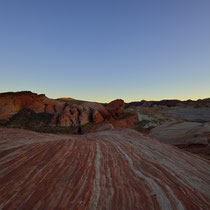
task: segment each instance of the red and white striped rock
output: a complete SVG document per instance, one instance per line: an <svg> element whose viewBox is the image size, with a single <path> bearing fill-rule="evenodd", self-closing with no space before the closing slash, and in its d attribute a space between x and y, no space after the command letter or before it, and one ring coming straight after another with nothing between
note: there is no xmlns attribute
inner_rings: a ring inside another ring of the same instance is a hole
<svg viewBox="0 0 210 210"><path fill-rule="evenodd" d="M205 210L210 209L210 172L209 161L183 151L173 146L164 144L140 133L130 129L113 129L101 132L79 136L43 134L22 130L0 128L0 209L118 209L161 209L165 210L172 209L203 209Z"/></svg>

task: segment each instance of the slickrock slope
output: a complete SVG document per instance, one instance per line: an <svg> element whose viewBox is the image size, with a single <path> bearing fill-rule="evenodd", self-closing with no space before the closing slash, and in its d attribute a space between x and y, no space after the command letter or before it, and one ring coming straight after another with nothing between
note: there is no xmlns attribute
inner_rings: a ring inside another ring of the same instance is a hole
<svg viewBox="0 0 210 210"><path fill-rule="evenodd" d="M206 106L202 107L195 107L197 108L191 107L175 107L170 109L162 110L160 112L164 113L176 118L190 121L205 122L210 122L210 105L209 107L205 107Z"/></svg>
<svg viewBox="0 0 210 210"><path fill-rule="evenodd" d="M210 122L210 100L208 99L204 99L202 100L193 101L191 100L185 101L173 100L151 101L146 101L134 102L127 104L126 105L126 110L129 111L133 112L138 114L142 129L148 129L170 122L175 122L183 120L183 121L200 122L198 123Z"/></svg>
<svg viewBox="0 0 210 210"><path fill-rule="evenodd" d="M206 123L188 122L178 122L174 123L168 123L158 126L157 127L152 129L150 133L150 136L154 137L165 143L175 145L189 145L193 144L208 145L208 140L210 143L210 123Z"/></svg>
<svg viewBox="0 0 210 210"><path fill-rule="evenodd" d="M142 132L147 133L161 141L168 144L172 144L198 155L210 159L210 106L207 106L205 103L209 102L209 100L203 100L200 102L199 101L193 102L194 106L186 106L184 107L180 105L176 107L158 106L149 107L139 106L130 106L127 110L138 114L139 122L139 126L138 130ZM202 102L205 102L202 106ZM173 102L172 100L168 102Z"/></svg>
<svg viewBox="0 0 210 210"><path fill-rule="evenodd" d="M150 136L154 137L160 141L169 144L175 145L188 151L206 158L210 160L210 123L187 122L186 122L178 122L174 123L166 123L162 125L158 126L154 128L150 131Z"/></svg>
<svg viewBox="0 0 210 210"><path fill-rule="evenodd" d="M206 210L210 208L210 167L208 161L196 156L160 142L131 129L113 129L91 134L76 136L41 134L24 130L0 128L0 209L118 209L142 209L146 210L155 209L159 209L168 210L173 209Z"/></svg>

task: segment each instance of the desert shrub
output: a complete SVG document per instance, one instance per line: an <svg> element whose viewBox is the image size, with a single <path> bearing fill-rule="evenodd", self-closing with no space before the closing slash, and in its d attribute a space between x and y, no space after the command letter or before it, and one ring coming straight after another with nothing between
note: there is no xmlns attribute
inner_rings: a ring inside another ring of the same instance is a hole
<svg viewBox="0 0 210 210"><path fill-rule="evenodd" d="M53 117L54 116L48 113L36 113L33 111L29 109L24 109L19 112L11 117L5 124L5 126L9 127L24 128L32 128L34 127L48 125Z"/></svg>

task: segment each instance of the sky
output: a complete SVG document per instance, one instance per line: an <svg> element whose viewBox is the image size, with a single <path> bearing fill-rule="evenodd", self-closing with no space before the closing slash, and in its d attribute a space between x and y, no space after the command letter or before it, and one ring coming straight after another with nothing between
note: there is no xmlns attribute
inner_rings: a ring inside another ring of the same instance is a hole
<svg viewBox="0 0 210 210"><path fill-rule="evenodd" d="M173 99L194 99L210 97L210 0L204 0L17 0L0 0L0 92L29 90L38 93L45 93L49 98L68 97L90 101L107 102L120 97L126 101Z"/></svg>

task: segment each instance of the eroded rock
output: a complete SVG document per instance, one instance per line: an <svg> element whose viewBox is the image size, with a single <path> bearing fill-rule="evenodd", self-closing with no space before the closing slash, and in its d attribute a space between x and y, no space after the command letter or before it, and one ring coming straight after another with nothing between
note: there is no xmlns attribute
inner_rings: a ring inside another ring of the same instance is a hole
<svg viewBox="0 0 210 210"><path fill-rule="evenodd" d="M183 151L173 146L164 144L156 140L130 129L113 129L91 134L73 136L69 135L61 135L43 134L17 129L8 129L0 128L0 143L1 147L0 160L0 205L2 209L108 209L125 209L164 210L172 209L176 210L185 209L209 209L210 189L210 172L209 161L191 154Z"/></svg>

